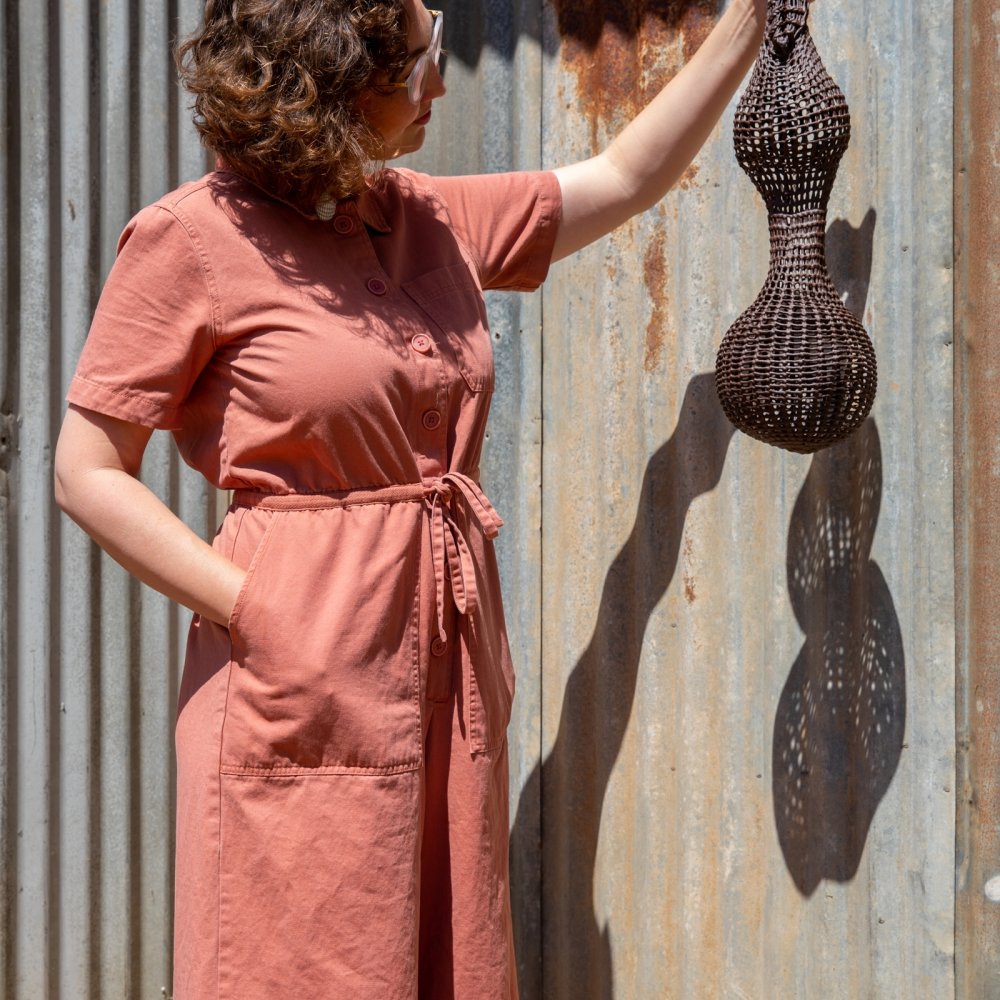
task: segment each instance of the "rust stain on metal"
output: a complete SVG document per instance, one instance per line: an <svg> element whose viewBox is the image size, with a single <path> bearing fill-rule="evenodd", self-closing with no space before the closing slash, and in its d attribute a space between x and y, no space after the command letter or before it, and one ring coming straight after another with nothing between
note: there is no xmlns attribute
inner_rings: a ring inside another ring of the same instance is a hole
<svg viewBox="0 0 1000 1000"><path fill-rule="evenodd" d="M665 246L665 235L659 229L646 249L644 260L644 279L652 304L652 308L646 331L643 365L644 371L649 373L655 370L659 364L665 341L669 334L668 318L670 314L666 295L667 277Z"/></svg>
<svg viewBox="0 0 1000 1000"><path fill-rule="evenodd" d="M677 186L683 190L687 190L692 187L699 172L699 168L697 163L691 163L686 169L677 182Z"/></svg>
<svg viewBox="0 0 1000 1000"><path fill-rule="evenodd" d="M708 36L715 24L717 17L716 9L714 4L693 4L688 6L682 21L682 27L681 36L683 48L683 59L686 64Z"/></svg>
<svg viewBox="0 0 1000 1000"><path fill-rule="evenodd" d="M717 17L716 0L555 0L554 6L561 43L561 62L576 76L578 97L590 122L592 148L597 151L602 130L618 131L640 111L673 75L689 60L713 27Z"/></svg>
<svg viewBox="0 0 1000 1000"><path fill-rule="evenodd" d="M683 587L685 599L688 604L693 604L696 598L695 580L687 567L683 574ZM689 567L691 562L692 552L691 542L689 537L685 537L683 549L685 566Z"/></svg>

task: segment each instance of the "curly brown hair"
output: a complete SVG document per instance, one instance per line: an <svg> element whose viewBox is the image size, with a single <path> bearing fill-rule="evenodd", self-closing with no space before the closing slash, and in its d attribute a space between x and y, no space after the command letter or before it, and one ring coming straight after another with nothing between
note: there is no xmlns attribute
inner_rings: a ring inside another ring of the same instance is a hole
<svg viewBox="0 0 1000 1000"><path fill-rule="evenodd" d="M195 124L206 145L236 170L272 194L310 213L321 200L344 198L360 190L379 148L379 139L356 109L358 98L375 77L396 80L407 62L406 14L400 0L207 0L202 28L177 48L176 59L183 83L194 96Z"/></svg>

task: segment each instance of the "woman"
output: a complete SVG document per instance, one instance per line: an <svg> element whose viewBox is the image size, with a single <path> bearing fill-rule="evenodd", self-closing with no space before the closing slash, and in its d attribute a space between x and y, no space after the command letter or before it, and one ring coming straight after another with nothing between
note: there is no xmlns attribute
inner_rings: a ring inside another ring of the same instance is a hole
<svg viewBox="0 0 1000 1000"><path fill-rule="evenodd" d="M515 998L507 861L507 728L513 685L492 542L501 522L478 484L478 464L494 376L481 288L532 289L542 281L550 263L590 243L662 198L704 142L754 57L763 30L764 0L734 0L698 53L604 153L550 172L439 179L370 165L420 148L444 83L437 69L444 18L415 0L208 0L202 30L180 50L185 81L196 97L199 129L220 158L219 169L141 211L126 228L73 383L56 457L56 493L61 507L135 576L194 611L177 718L178 788L174 997L178 998ZM171 428L185 460L235 496L212 547L194 535L136 477L153 428Z"/></svg>

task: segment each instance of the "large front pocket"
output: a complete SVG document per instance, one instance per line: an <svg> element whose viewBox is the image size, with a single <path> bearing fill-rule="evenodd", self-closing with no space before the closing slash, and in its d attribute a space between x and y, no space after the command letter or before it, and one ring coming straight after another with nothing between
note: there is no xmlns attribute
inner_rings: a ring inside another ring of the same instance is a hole
<svg viewBox="0 0 1000 1000"><path fill-rule="evenodd" d="M251 566L230 623L233 657L222 744L222 770L229 773L270 775L294 773L389 773L417 768L421 761L417 609L418 605L421 503L400 502L305 510L249 509L244 515L239 534L255 553L235 560Z"/></svg>

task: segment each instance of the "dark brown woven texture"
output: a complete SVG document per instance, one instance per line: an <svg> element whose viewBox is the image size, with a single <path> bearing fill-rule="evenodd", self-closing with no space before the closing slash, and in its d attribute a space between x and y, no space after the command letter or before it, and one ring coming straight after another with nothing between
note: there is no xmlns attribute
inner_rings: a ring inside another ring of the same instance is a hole
<svg viewBox="0 0 1000 1000"><path fill-rule="evenodd" d="M860 425L870 410L876 390L876 358L865 329L842 303L827 273L824 244L827 206L838 165L851 137L849 113L844 96L825 69L806 26L807 0L771 0L764 41L749 83L737 107L734 129L735 156L764 198L769 214L770 263L766 281L756 300L729 328L718 350L716 373L718 394L726 415L737 428L757 439L796 452L813 452L847 436Z"/></svg>

